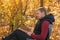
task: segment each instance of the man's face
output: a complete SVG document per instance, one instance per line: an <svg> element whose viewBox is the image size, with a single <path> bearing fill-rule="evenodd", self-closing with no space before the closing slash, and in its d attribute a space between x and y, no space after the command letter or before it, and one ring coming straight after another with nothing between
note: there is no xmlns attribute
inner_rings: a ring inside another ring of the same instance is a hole
<svg viewBox="0 0 60 40"><path fill-rule="evenodd" d="M41 19L43 17L44 13L39 10L37 10L36 13L36 17L37 19Z"/></svg>

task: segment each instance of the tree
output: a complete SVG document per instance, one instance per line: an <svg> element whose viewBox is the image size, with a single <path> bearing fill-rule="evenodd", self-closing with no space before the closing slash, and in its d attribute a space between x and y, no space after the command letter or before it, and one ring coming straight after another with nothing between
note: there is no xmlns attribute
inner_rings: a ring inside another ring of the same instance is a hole
<svg viewBox="0 0 60 40"><path fill-rule="evenodd" d="M43 7L44 5L44 0L40 0L40 4L42 5L39 6Z"/></svg>

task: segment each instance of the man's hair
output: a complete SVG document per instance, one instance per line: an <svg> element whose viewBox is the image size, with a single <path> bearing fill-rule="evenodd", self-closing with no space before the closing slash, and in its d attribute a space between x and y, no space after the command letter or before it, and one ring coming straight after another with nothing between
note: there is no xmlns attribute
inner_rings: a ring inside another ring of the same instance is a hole
<svg viewBox="0 0 60 40"><path fill-rule="evenodd" d="M44 7L40 7L36 10L40 10L40 11L45 13L46 16L47 11L46 13L46 8Z"/></svg>

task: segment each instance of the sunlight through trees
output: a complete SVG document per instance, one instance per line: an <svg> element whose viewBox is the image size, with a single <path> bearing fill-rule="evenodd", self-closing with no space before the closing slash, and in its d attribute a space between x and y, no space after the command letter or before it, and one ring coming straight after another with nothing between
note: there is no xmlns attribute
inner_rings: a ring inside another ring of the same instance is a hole
<svg viewBox="0 0 60 40"><path fill-rule="evenodd" d="M35 18L35 14L34 14L36 9L43 5L43 7L45 7L47 11L47 15L48 14L50 13L54 15L55 19L55 21L53 27L52 33L50 39L53 40L60 40L60 24L59 26L60 22L60 1L58 0L42 0L44 1L40 0L0 0L0 40L1 40L1 37L4 36L8 35L9 34L15 30L15 29L20 28L25 29L23 30L30 31L31 30L31 26L32 28L35 24L37 20ZM42 1L42 2L41 3L41 1ZM33 16L30 16L31 15Z"/></svg>

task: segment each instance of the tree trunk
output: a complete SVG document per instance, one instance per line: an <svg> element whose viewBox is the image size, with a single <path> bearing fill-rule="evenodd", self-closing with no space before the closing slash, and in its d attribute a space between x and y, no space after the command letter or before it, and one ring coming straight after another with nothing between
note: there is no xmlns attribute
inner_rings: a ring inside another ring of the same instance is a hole
<svg viewBox="0 0 60 40"><path fill-rule="evenodd" d="M40 7L43 7L43 3L44 5L43 0L40 0L40 5L41 3Z"/></svg>

